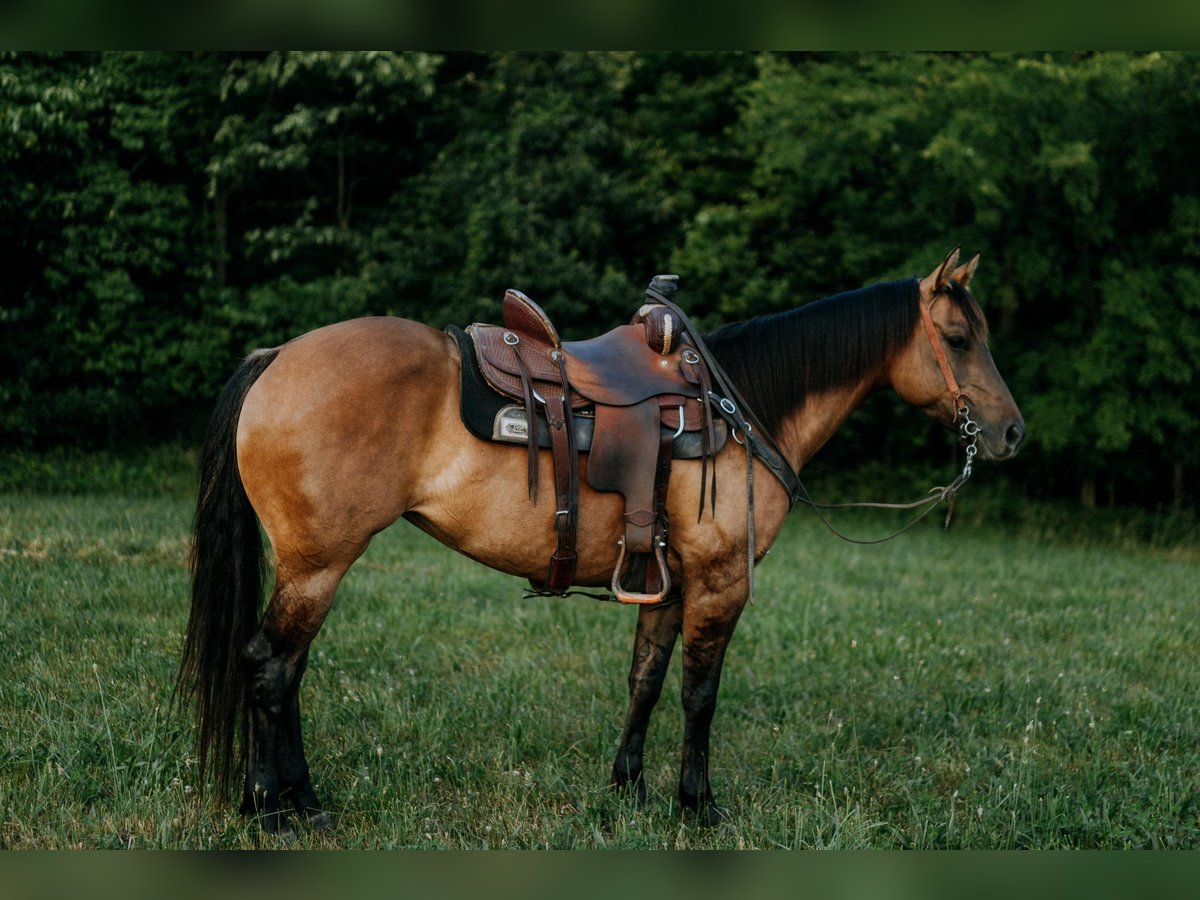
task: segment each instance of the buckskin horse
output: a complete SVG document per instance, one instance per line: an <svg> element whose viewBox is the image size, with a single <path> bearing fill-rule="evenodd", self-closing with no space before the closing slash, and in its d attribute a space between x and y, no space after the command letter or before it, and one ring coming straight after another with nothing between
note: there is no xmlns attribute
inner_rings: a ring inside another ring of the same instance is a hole
<svg viewBox="0 0 1200 900"><path fill-rule="evenodd" d="M314 793L303 749L299 695L310 645L330 610L339 583L376 534L402 517L448 546L490 567L546 584L546 559L561 548L561 508L548 490L534 504L526 470L529 463L548 482L555 478L551 453L481 440L466 431L460 412L460 349L450 335L414 321L378 316L330 325L246 358L218 399L204 447L192 553L192 602L177 683L180 698L195 697L202 783L208 770L224 795L234 768L244 772L242 812L257 814L266 831L291 830L285 809L289 805L314 828L332 825ZM701 340L752 416L731 422L731 440L708 459L677 460L663 500L671 526L663 550L670 595L640 606L629 683L630 703L612 773L612 783L644 800L643 743L676 640L683 637L682 703L685 721L678 795L681 807L711 824L722 818L709 778L709 739L725 651L752 586L753 565L771 547L795 498L795 474L872 391L888 388L947 428L969 425L980 460L1003 460L1014 456L1026 432L1023 419L988 350L986 321L968 289L979 256L959 267L957 249L928 276L862 288L783 312L723 327ZM630 520L617 493L596 490L581 476L576 489L578 534L569 581L578 586L609 586ZM274 552L274 590L260 618L266 558L259 522ZM735 486L752 478L750 491L724 489L702 501L708 475ZM783 475L766 463L763 442L785 460ZM692 400L734 405L715 388Z"/></svg>

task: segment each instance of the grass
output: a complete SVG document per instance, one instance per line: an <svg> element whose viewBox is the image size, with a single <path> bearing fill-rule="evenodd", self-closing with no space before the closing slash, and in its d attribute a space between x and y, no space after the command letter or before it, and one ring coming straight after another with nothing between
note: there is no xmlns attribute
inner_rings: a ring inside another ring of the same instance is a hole
<svg viewBox="0 0 1200 900"><path fill-rule="evenodd" d="M622 721L635 611L584 599L521 600L522 583L454 555L403 522L382 534L348 577L314 649L304 693L309 755L319 793L339 821L332 835L300 834L301 847L699 848L916 847L1200 847L1200 720L1196 712L1200 549L1182 540L1165 547L1129 538L1069 540L973 520L968 507L949 534L930 526L876 548L842 544L798 510L760 572L758 605L744 613L726 665L713 738L713 777L731 823L707 830L678 815L673 800L681 735L678 651L647 742L650 799L644 809L611 794L605 784ZM0 847L254 847L263 843L252 825L199 790L189 720L169 713L169 694L187 611L186 552L192 504L185 489L161 493L0 494Z"/></svg>

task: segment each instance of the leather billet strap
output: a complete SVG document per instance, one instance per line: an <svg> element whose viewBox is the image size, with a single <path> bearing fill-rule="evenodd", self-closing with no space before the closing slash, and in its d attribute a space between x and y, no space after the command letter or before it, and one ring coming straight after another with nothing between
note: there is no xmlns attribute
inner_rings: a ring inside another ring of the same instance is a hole
<svg viewBox="0 0 1200 900"><path fill-rule="evenodd" d="M536 409L533 379L523 355L519 337L511 332L506 332L504 336L506 343L510 343L519 373L524 405L529 414L532 429L536 427L533 416ZM527 480L529 499L536 506L539 493L538 447L536 441L531 436L528 440L527 463Z"/></svg>
<svg viewBox="0 0 1200 900"><path fill-rule="evenodd" d="M577 538L579 494L579 463L575 445L570 398L570 388L562 352L556 349L551 355L558 365L562 384L562 397L546 397L546 412L551 438L555 475L557 547L551 559L547 579L547 588L556 593L562 593L573 583L577 564L576 542ZM537 446L531 431L530 446Z"/></svg>
<svg viewBox="0 0 1200 900"><path fill-rule="evenodd" d="M576 546L579 496L578 457L575 447L569 384L561 351L555 349L550 356L557 363L561 386L547 393L544 403L552 447L552 460L554 469L556 549L550 561L545 582L541 584L533 583L536 590L562 593L572 584L577 566ZM538 444L536 438L535 397L528 365L523 355L523 347L519 337L514 334L511 343L519 370L530 424L528 436L528 470L530 500L536 505L538 496Z"/></svg>
<svg viewBox="0 0 1200 900"><path fill-rule="evenodd" d="M546 410L553 446L552 458L555 471L555 491L556 505L555 518L557 545L549 565L546 582L542 589L561 594L573 583L578 559L576 549L578 506L578 468L577 455L574 450L569 404L560 397L547 397Z"/></svg>
<svg viewBox="0 0 1200 900"><path fill-rule="evenodd" d="M709 481L709 456L712 455L714 459L711 476L711 506L714 517L716 509L716 474L715 457L718 449L716 441L715 422L709 398L712 386L708 368L703 363L703 358L693 347L692 352L685 351L682 355L682 370L688 382L698 389L703 415L701 432L702 460L698 522L702 520Z"/></svg>
<svg viewBox="0 0 1200 900"><path fill-rule="evenodd" d="M947 386L952 396L954 415L952 424L957 421L963 408L962 394L934 325L929 307L923 300L918 299L922 322Z"/></svg>

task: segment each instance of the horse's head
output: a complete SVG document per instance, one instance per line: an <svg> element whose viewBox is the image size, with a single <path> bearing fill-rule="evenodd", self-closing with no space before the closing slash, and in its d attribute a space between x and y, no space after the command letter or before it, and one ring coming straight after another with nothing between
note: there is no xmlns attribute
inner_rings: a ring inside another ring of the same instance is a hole
<svg viewBox="0 0 1200 900"><path fill-rule="evenodd" d="M987 322L967 288L978 264L978 254L967 263L957 267L959 252L956 248L938 268L920 282L920 319L909 342L892 360L889 373L891 384L900 396L949 428L963 423L963 405L980 428L978 444L980 458L999 461L1014 456L1025 436L1025 422L989 351Z"/></svg>

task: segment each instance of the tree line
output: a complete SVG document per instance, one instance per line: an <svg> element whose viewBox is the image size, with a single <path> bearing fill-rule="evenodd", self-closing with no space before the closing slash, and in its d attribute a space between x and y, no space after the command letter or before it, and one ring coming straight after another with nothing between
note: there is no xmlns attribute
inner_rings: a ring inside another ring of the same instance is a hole
<svg viewBox="0 0 1200 900"><path fill-rule="evenodd" d="M628 319L651 275L668 270L681 275L681 301L706 326L787 308L865 283L926 272L956 244L984 255L974 287L992 325L994 353L1030 424L1028 446L1007 474L1033 495L1081 498L1085 503L1195 504L1200 402L1200 169L1200 57L1185 53L923 54L671 52L361 52L179 53L6 53L0 56L0 238L5 260L0 309L0 441L11 447L116 446L194 438L210 402L242 354L335 320L370 314L401 315L437 325L496 319L504 288L519 287L539 301L570 336L581 337ZM838 452L854 460L916 463L940 440L880 399L849 424Z"/></svg>

